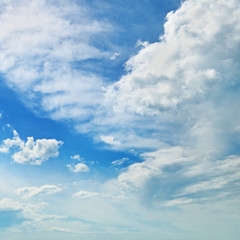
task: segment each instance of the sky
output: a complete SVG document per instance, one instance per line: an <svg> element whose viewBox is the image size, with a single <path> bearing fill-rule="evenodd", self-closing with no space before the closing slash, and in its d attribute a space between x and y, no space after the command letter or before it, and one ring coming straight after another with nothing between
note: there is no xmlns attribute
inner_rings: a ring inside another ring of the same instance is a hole
<svg viewBox="0 0 240 240"><path fill-rule="evenodd" d="M88 0L0 0L0 183L0 235L2 240L79 240L203 240L238 240L240 233L240 120L240 58L240 6L238 0L168 0Z"/></svg>

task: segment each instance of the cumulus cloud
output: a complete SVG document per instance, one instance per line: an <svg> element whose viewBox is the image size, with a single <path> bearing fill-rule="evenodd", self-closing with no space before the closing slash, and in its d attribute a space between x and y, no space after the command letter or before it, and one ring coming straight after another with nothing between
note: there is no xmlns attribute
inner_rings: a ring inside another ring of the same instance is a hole
<svg viewBox="0 0 240 240"><path fill-rule="evenodd" d="M80 161L82 162L74 164L69 164L65 165L69 168L70 171L75 173L82 172L87 172L89 171L89 167L85 164L83 160L85 159L79 156L81 155L78 154L70 157L72 158L70 159Z"/></svg>
<svg viewBox="0 0 240 240"><path fill-rule="evenodd" d="M58 153L59 146L63 144L64 143L55 139L37 139L35 142L33 137L28 137L26 142L21 150L15 153L14 153L12 157L14 161L18 163L23 164L41 165L42 162L47 160L52 157L56 157L60 154Z"/></svg>
<svg viewBox="0 0 240 240"><path fill-rule="evenodd" d="M67 164L67 166L69 169L71 171L75 173L80 172L88 172L89 170L88 166L86 164L82 163L76 163L78 164L74 165Z"/></svg>
<svg viewBox="0 0 240 240"><path fill-rule="evenodd" d="M100 195L100 193L96 192L82 191L80 191L76 193L72 196L74 197L82 199L88 198L95 197Z"/></svg>
<svg viewBox="0 0 240 240"><path fill-rule="evenodd" d="M36 187L37 186L29 187L25 187L17 189L15 192L19 195L26 199L27 199L40 195L48 195L56 193L61 191L62 190L61 188L54 185L42 185L44 186Z"/></svg>
<svg viewBox="0 0 240 240"><path fill-rule="evenodd" d="M138 137L148 138L150 132L155 132L150 138L167 143L177 144L193 136L193 129L201 126L198 132L198 144L202 147L219 144L217 147L224 147L224 141L229 138L222 136L239 129L239 124L232 119L238 118L239 112L235 104L239 99L237 91L239 84L238 78L239 74L239 44L240 40L239 27L239 3L235 0L228 3L221 0L217 1L207 0L201 1L191 0L183 2L178 10L167 15L164 27L164 33L156 43L142 43L139 52L127 61L126 66L128 73L106 90L105 103L109 109L112 109L112 121L117 125L116 133L123 130ZM122 134L118 141L123 141L130 135ZM208 137L212 144L206 144L205 135L212 135ZM154 144L145 141L149 148ZM224 98L224 105L220 100ZM224 127L228 121L228 128Z"/></svg>
<svg viewBox="0 0 240 240"><path fill-rule="evenodd" d="M152 44L145 43L142 49L138 54L129 59L126 65L129 72L126 76L123 76L121 80L110 87L108 94L112 101L114 101L113 96L117 96L115 109L119 111L122 109L141 114L159 114L163 111L174 109L180 104L201 96L206 93L210 84L222 82L234 82L237 78L237 74L239 70L234 60L238 61L234 50L237 46L239 42L239 31L238 15L239 11L237 1L232 1L231 4L220 1L217 2L209 0L198 2L194 0L184 2L180 8L175 12L170 12L167 16L167 20L164 26L165 33L160 37L160 41ZM229 65L229 61L233 63L231 73L227 72ZM225 16L228 16L231 11L233 13L232 18L225 20ZM200 20L196 17L201 15L206 17ZM221 51L224 47L224 53Z"/></svg>
<svg viewBox="0 0 240 240"><path fill-rule="evenodd" d="M3 140L1 147L2 151L2 152L7 153L9 152L10 148L15 147L23 148L24 147L24 143L19 136L19 135L16 130L13 130L13 137L11 140L10 138Z"/></svg>
<svg viewBox="0 0 240 240"><path fill-rule="evenodd" d="M47 160L52 157L57 157L59 154L58 150L60 145L64 144L63 143L62 141L58 141L55 139L40 139L34 140L33 136L27 138L27 142L24 142L19 136L19 135L16 130L13 130L13 137L11 140L10 138L3 140L2 144L0 148L0 152L4 153L8 153L10 149L14 150L12 157L14 161L15 162L20 164L41 165L42 162Z"/></svg>

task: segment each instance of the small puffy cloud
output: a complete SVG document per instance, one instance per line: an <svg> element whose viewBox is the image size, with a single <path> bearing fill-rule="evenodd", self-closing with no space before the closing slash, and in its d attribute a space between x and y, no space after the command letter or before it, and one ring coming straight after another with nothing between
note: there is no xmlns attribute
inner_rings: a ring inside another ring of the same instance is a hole
<svg viewBox="0 0 240 240"><path fill-rule="evenodd" d="M28 199L35 196L42 195L48 195L56 193L61 191L62 190L61 188L54 185L45 185L38 187L32 186L34 187L26 187L20 188L16 190L16 193L26 199Z"/></svg>
<svg viewBox="0 0 240 240"><path fill-rule="evenodd" d="M121 143L121 142L117 140L112 136L102 136L100 137L101 141L102 141L107 144L115 146L119 146Z"/></svg>
<svg viewBox="0 0 240 240"><path fill-rule="evenodd" d="M82 191L80 191L76 193L72 196L74 197L82 199L94 197L101 195L100 193L96 192Z"/></svg>
<svg viewBox="0 0 240 240"><path fill-rule="evenodd" d="M110 58L110 60L114 60L121 54L117 53L114 53Z"/></svg>
<svg viewBox="0 0 240 240"><path fill-rule="evenodd" d="M15 153L12 155L13 161L20 164L41 165L42 162L47 160L52 157L57 157L59 154L58 150L60 145L64 144L63 143L62 141L58 141L55 139L40 139L34 140L33 136L27 138L27 142L24 142L19 136L19 135L16 130L13 130L13 137L11 140L10 138L3 140L0 150L1 153L8 153L10 149L14 149Z"/></svg>
<svg viewBox="0 0 240 240"><path fill-rule="evenodd" d="M71 159L79 160L80 162L81 158L79 154L76 155L72 156L71 155Z"/></svg>
<svg viewBox="0 0 240 240"><path fill-rule="evenodd" d="M88 166L86 164L82 163L77 163L79 164L73 165L67 164L67 166L71 172L77 173L78 172L88 172L89 170Z"/></svg>
<svg viewBox="0 0 240 240"><path fill-rule="evenodd" d="M120 159L119 159L112 162L112 165L116 166L120 166L121 165L130 159L125 157Z"/></svg>

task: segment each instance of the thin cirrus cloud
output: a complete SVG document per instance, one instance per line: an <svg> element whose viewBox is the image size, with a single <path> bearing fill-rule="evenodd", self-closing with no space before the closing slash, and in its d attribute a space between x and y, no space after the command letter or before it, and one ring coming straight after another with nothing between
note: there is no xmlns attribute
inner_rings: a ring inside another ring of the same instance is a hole
<svg viewBox="0 0 240 240"><path fill-rule="evenodd" d="M64 143L62 141L58 141L55 139L40 139L34 140L34 138L32 137L28 137L26 142L22 140L16 130L13 130L13 137L11 140L10 138L3 140L2 144L0 147L0 152L3 153L9 153L10 150L13 150L12 158L16 163L20 164L41 165L42 163L43 162L48 160L49 158L56 157L59 155L59 150L58 152L59 147Z"/></svg>
<svg viewBox="0 0 240 240"><path fill-rule="evenodd" d="M45 185L38 187L32 186L34 187L25 187L17 189L15 192L23 198L27 199L40 195L48 195L56 193L61 191L62 190L61 188L54 185Z"/></svg>
<svg viewBox="0 0 240 240"><path fill-rule="evenodd" d="M125 157L117 160L114 160L112 163L112 165L117 166L119 166L123 164L129 160L130 159Z"/></svg>
<svg viewBox="0 0 240 240"><path fill-rule="evenodd" d="M100 196L101 194L97 192L84 191L80 191L78 192L73 195L73 197L81 199L91 198L93 197Z"/></svg>

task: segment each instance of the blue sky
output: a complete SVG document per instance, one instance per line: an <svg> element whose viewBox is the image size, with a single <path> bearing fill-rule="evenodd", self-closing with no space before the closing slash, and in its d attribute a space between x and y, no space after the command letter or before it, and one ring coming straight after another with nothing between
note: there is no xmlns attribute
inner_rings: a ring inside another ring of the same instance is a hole
<svg viewBox="0 0 240 240"><path fill-rule="evenodd" d="M164 1L160 0L103 1L3 0L0 4L0 160L0 236L5 240L46 240L58 239L115 240L147 240L182 240L222 239L237 240L240 233L239 228L240 132L239 113L240 34L239 1L207 0Z"/></svg>

